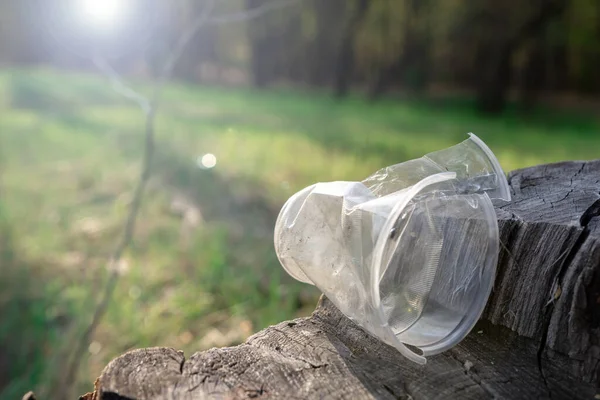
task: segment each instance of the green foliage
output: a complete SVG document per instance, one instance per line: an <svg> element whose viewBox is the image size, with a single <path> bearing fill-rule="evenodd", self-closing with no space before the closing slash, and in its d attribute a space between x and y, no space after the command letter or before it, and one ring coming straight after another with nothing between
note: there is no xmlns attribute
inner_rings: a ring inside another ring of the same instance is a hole
<svg viewBox="0 0 600 400"><path fill-rule="evenodd" d="M543 111L523 119L516 110L490 120L477 115L469 101L431 103L385 100L372 105L355 97L339 103L325 96L275 91L265 92L186 87L174 84L167 87L157 123L157 145L152 180L143 206L133 244L120 267L123 272L113 301L90 347L77 392L89 390L95 377L111 358L131 348L146 346L172 346L190 353L208 347L236 344L254 331L287 318L306 314L313 308L318 291L295 282L282 271L272 249L272 228L279 208L292 193L316 181L360 179L379 168L455 144L471 130L483 138L497 154L506 170L546 162L599 157L598 122L590 117ZM0 131L2 180L0 194L0 398L14 398L31 389L48 390L62 370L71 345L88 322L99 290L106 278L106 259L118 238L140 165L143 119L140 111L117 96L101 77L42 71L0 73L0 98L10 99L1 107ZM215 169L200 169L196 160L207 152L217 156Z"/></svg>
<svg viewBox="0 0 600 400"><path fill-rule="evenodd" d="M5 205L0 198L0 270L1 274L0 285L0 324L0 398L5 399L20 398L34 383L44 381L49 370L47 360L49 359L51 346L57 344L59 336L72 317L68 309L68 301L60 297L58 288L48 285L44 287L43 273L39 265L33 265L25 259L11 228Z"/></svg>

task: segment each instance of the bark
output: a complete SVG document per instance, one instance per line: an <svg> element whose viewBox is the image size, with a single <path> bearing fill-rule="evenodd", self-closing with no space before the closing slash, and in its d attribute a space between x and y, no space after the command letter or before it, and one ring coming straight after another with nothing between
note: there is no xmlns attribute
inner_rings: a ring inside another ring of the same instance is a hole
<svg viewBox="0 0 600 400"><path fill-rule="evenodd" d="M239 346L198 352L186 359L182 352L165 348L151 348L132 351L112 361L105 369L96 383L96 399L311 398L355 399L429 399L438 398L487 399L498 398L521 399L593 399L599 393L600 379L600 160L591 162L567 162L540 166L514 171L508 176L514 199L509 203L496 203L502 244L495 286L481 320L468 337L454 348L430 358L425 366L419 366L403 358L396 350L376 340L343 315L324 296L311 317L283 322L259 332Z"/></svg>

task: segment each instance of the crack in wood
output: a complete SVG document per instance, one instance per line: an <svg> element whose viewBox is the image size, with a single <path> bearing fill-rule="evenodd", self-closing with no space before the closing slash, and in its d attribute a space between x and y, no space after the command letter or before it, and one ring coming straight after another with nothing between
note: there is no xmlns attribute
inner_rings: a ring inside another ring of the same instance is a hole
<svg viewBox="0 0 600 400"><path fill-rule="evenodd" d="M567 270L572 264L576 256L580 251L589 236L589 230L587 226L591 219L596 216L600 215L600 199L598 199L583 212L579 220L580 226L583 228L574 245L569 252L557 275L555 284L552 288L561 289L562 281ZM551 294L552 298L547 305L548 307L544 320L545 320L537 356L539 370L545 385L548 390L549 398L552 398L552 392L548 384L544 371L543 356L547 346L548 334L555 302L556 298ZM573 184L573 179L579 175L585 167L585 162L571 179L571 187ZM575 190L571 188L563 198L555 203L565 199Z"/></svg>
<svg viewBox="0 0 600 400"><path fill-rule="evenodd" d="M580 225L583 227L587 227L591 220L596 217L600 216L600 199L598 199L583 212L580 218Z"/></svg>
<svg viewBox="0 0 600 400"><path fill-rule="evenodd" d="M482 390L489 395L494 399L503 397L490 387L490 386L486 384L484 379L483 379L477 374L477 370L473 363L470 360L461 358L456 352L451 349L448 351L448 355L453 359L462 365L463 372L467 376L476 384L481 387Z"/></svg>
<svg viewBox="0 0 600 400"><path fill-rule="evenodd" d="M393 399L400 400L413 400L413 398L410 393L406 390L406 385L404 385L404 392L406 393L401 394L397 394L391 387L385 384L381 386L395 398Z"/></svg>
<svg viewBox="0 0 600 400"><path fill-rule="evenodd" d="M512 398L592 399L600 385L600 335L598 331L600 320L589 317L600 308L600 263L596 256L600 254L600 232L597 223L600 212L600 160L586 163L562 163L516 171L510 174L510 187L515 196L513 202L496 205L501 237L501 247L495 285L479 326L456 347L439 355L428 357L428 364L420 367L403 358L396 350L372 337L342 314L323 296L311 317L284 322L253 335L246 343L239 346L196 353L186 360L174 350L157 348L128 353L110 363L99 379L99 388L106 393L119 393L141 400L159 398L161 393L167 393L177 400L200 398L211 395L233 399L266 396L270 398L341 398L364 399L382 398L423 399L444 397L453 398Z"/></svg>

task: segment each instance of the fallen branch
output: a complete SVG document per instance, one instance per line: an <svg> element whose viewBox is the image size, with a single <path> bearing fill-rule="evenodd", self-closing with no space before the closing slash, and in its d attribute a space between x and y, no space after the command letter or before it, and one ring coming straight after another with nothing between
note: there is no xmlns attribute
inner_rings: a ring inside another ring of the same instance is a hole
<svg viewBox="0 0 600 400"><path fill-rule="evenodd" d="M300 0L288 0L274 1L244 12L227 14L209 18L215 5L215 0L205 0L205 5L201 13L190 27L179 38L173 50L169 55L162 68L154 89L152 97L148 99L125 84L119 76L105 60L99 57L94 57L94 63L109 79L115 91L136 103L144 113L145 117L144 150L141 171L134 190L133 198L124 227L122 237L112 254L108 263L109 276L104 287L100 292L100 299L95 307L92 319L78 341L70 358L66 372L57 388L60 399L70 382L75 382L80 363L87 348L90 340L101 321L111 300L119 279L120 273L118 266L124 253L132 241L146 186L151 175L152 161L154 153L154 142L155 132L154 123L164 86L170 79L177 62L191 41L198 33L202 27L208 24L215 25L233 22L237 22L257 18L271 11L285 7L298 2Z"/></svg>
<svg viewBox="0 0 600 400"><path fill-rule="evenodd" d="M92 319L82 335L76 345L59 389L68 387L68 383L74 382L81 361L91 338L102 319L111 300L120 276L119 264L124 253L131 243L144 195L145 189L151 175L152 161L154 153L155 128L154 123L164 85L170 79L174 66L191 40L207 20L213 8L215 0L207 0L203 11L192 26L180 38L164 65L153 92L152 98L149 100L126 85L122 81L108 63L99 58L94 59L96 64L110 79L115 90L138 104L145 116L144 150L141 171L134 192L133 198L124 227L122 237L112 254L108 263L109 276L103 289L100 293L100 299L95 308Z"/></svg>

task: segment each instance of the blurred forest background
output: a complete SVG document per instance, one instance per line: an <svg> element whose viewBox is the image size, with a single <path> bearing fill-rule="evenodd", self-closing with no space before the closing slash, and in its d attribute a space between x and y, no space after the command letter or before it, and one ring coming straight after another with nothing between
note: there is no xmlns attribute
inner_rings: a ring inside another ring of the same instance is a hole
<svg viewBox="0 0 600 400"><path fill-rule="evenodd" d="M360 180L376 170L457 143L472 131L490 145L506 171L535 164L572 159L600 158L600 1L587 0L265 0L0 0L0 399L15 399L32 388L47 398L62 398L86 391L109 360L130 349L147 346L171 346L192 353L209 347L235 345L264 326L311 312L319 293L286 277L273 252L272 230L279 208L289 196L314 181ZM172 80L164 86L153 126L156 137L149 180L131 243L120 258L109 262L123 231L144 157L145 112L123 94L126 80L138 94L150 97L164 63L185 32L195 32L174 67ZM112 275L119 279L103 318L86 338L98 301ZM85 347L82 356L73 351L81 341Z"/></svg>

